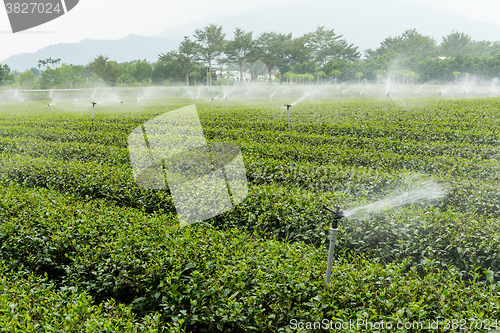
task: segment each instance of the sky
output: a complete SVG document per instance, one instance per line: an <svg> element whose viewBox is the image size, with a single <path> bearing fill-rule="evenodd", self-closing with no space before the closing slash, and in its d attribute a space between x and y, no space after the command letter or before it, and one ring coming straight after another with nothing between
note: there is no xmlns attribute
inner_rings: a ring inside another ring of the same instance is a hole
<svg viewBox="0 0 500 333"><path fill-rule="evenodd" d="M84 39L119 39L132 34L147 36L153 35L167 29L209 17L215 20L249 10L272 5L302 2L299 0L255 0L242 2L230 0L185 0L181 1L147 0L138 1L126 0L81 0L74 9L63 16L50 22L23 32L12 34L6 10L0 7L0 61L18 53L33 52L50 45L61 43L76 43ZM425 5L446 12L458 15L475 20L498 24L498 13L500 13L500 0L399 0ZM374 0L356 0L361 3ZM352 1L350 0L333 0L337 1Z"/></svg>

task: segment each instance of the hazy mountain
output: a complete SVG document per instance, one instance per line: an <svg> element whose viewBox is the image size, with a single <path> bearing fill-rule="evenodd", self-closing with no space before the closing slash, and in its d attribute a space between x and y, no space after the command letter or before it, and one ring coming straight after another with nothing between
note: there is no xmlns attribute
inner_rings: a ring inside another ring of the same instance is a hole
<svg viewBox="0 0 500 333"><path fill-rule="evenodd" d="M87 39L77 43L61 43L43 48L34 53L24 53L12 56L2 62L8 64L11 69L21 71L37 66L39 60L51 57L54 59L61 58L63 63L79 65L85 65L92 61L96 56L101 54L106 55L112 60L123 62L141 59L146 59L153 62L157 60L160 53L169 51L177 47L181 40L180 38L176 38L170 39L158 37L146 37L135 35L131 35L122 39L116 40L91 40Z"/></svg>
<svg viewBox="0 0 500 333"><path fill-rule="evenodd" d="M362 51L368 48L377 48L386 37L399 35L406 30L415 28L421 33L435 37L439 44L442 37L456 30L470 34L474 39L495 41L500 40L500 25L470 20L466 18L443 12L421 5L409 3L400 0L358 1L323 0L313 0L305 2L297 1L282 5L276 5L249 11L219 19L208 18L166 30L151 37L132 35L119 40L86 40L72 44L59 44L46 47L34 53L26 53L15 55L3 61L13 69L21 71L37 65L39 59L60 58L66 63L85 65L99 54L107 55L113 60L120 62L142 59L156 61L159 53L166 52L176 48L184 35L192 36L195 29L204 27L211 23L223 26L228 38L232 38L232 33L237 26L248 31L254 31L255 35L266 31L289 32L296 36L315 30L317 26L323 25L343 35L349 43L354 43Z"/></svg>
<svg viewBox="0 0 500 333"><path fill-rule="evenodd" d="M325 0L312 0L305 2L292 2L286 5L273 6L243 13L217 20L206 19L163 31L155 36L162 37L177 38L184 35L192 36L195 29L204 27L211 23L223 26L228 38L231 38L236 27L258 34L267 31L273 31L287 33L291 32L295 38L309 32L315 30L317 26L323 25L343 35L349 43L353 43L362 50L369 48L377 48L384 39L390 36L401 35L405 30L415 28L422 34L433 36L440 43L443 36L448 34L455 30L467 33L477 40L488 40L493 41L500 40L500 25L470 20L466 18L439 11L423 5L409 3L399 0L355 1Z"/></svg>

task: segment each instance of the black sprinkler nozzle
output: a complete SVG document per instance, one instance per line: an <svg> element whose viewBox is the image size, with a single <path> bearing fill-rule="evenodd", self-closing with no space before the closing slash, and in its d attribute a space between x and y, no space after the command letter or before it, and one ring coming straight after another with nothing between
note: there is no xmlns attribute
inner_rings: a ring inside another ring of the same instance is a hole
<svg viewBox="0 0 500 333"><path fill-rule="evenodd" d="M325 205L322 207L329 212L333 214L332 224L332 228L335 229L339 228L338 227L339 221L343 218L345 218L344 212L340 210L340 206L336 205L334 210L333 210Z"/></svg>
<svg viewBox="0 0 500 333"><path fill-rule="evenodd" d="M290 104L286 104L283 106L287 107L287 110L289 110L292 105Z"/></svg>

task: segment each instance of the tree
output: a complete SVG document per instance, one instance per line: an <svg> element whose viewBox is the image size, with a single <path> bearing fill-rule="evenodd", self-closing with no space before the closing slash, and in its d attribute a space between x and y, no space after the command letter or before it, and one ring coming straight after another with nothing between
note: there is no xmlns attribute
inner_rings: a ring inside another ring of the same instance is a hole
<svg viewBox="0 0 500 333"><path fill-rule="evenodd" d="M457 54L469 54L471 50L472 46L472 38L467 34L463 33L453 30L452 33L442 38L441 47L441 53L445 56L449 56Z"/></svg>
<svg viewBox="0 0 500 333"><path fill-rule="evenodd" d="M406 70L406 75L410 81L410 91L412 91L413 81L415 79L421 78L420 77L420 75L415 73L412 71L408 70L407 72Z"/></svg>
<svg viewBox="0 0 500 333"><path fill-rule="evenodd" d="M75 79L75 74L72 67L64 63L62 63L60 67L55 70L56 82L58 84L65 88L73 88L73 84Z"/></svg>
<svg viewBox="0 0 500 333"><path fill-rule="evenodd" d="M457 86L458 82L458 75L461 73L457 71L456 71L452 73L455 77L455 83Z"/></svg>
<svg viewBox="0 0 500 333"><path fill-rule="evenodd" d="M194 71L193 69L189 75L194 79L194 84L196 87L196 80L201 77L201 73L198 69L194 69Z"/></svg>
<svg viewBox="0 0 500 333"><path fill-rule="evenodd" d="M34 73L30 70L26 70L26 71L20 74L19 82L22 87L26 89L30 89L34 85L35 81L35 77Z"/></svg>
<svg viewBox="0 0 500 333"><path fill-rule="evenodd" d="M254 41L252 38L252 32L246 32L239 28L236 28L234 34L234 38L226 44L225 52L227 57L227 61L238 65L240 72L240 82L243 86L243 66L247 64L251 64L257 60L258 53L256 51L256 46Z"/></svg>
<svg viewBox="0 0 500 333"><path fill-rule="evenodd" d="M48 65L54 65L55 68L57 64L61 62L61 60L60 58L56 59L53 59L50 57L44 60L39 60L38 63L38 68L44 67L45 70Z"/></svg>
<svg viewBox="0 0 500 333"><path fill-rule="evenodd" d="M357 72L355 75L355 76L358 80L358 84L360 84L360 82L361 78L365 75L361 72Z"/></svg>
<svg viewBox="0 0 500 333"><path fill-rule="evenodd" d="M339 70L332 70L331 73L331 75L334 75L335 80L335 84L337 84L337 78L341 73L341 71Z"/></svg>
<svg viewBox="0 0 500 333"><path fill-rule="evenodd" d="M152 71L152 67L150 63L145 59L141 61L138 61L135 65L134 74L135 80L139 82L144 83L144 81L149 81L151 77Z"/></svg>
<svg viewBox="0 0 500 333"><path fill-rule="evenodd" d="M360 54L357 49L353 44L348 44L345 39L342 39L343 35L336 35L333 29L331 30L327 29L323 26L318 26L315 31L306 35L307 36L308 46L312 49L314 60L322 66L331 60L338 60L353 61L359 58Z"/></svg>
<svg viewBox="0 0 500 333"><path fill-rule="evenodd" d="M309 73L305 73L304 76L304 80L307 81L308 84L311 80L314 80L314 75L313 75Z"/></svg>
<svg viewBox="0 0 500 333"><path fill-rule="evenodd" d="M171 51L166 54L162 54L159 56L159 60L165 62L171 62L177 64L181 69L184 73L185 78L187 87L189 84L189 75L193 67L194 63L197 59L197 52L198 48L196 43L191 41L187 36L184 36L184 39L179 46L177 51Z"/></svg>
<svg viewBox="0 0 500 333"><path fill-rule="evenodd" d="M274 32L266 32L261 34L257 40L257 43L259 51L259 58L265 65L267 69L269 77L269 83L272 84L272 77L271 72L274 67L282 63L283 59L282 57L283 53L283 35L280 35Z"/></svg>
<svg viewBox="0 0 500 333"><path fill-rule="evenodd" d="M386 71L384 70L379 69L374 72L377 78L377 84L380 84L381 83L381 79L386 73Z"/></svg>
<svg viewBox="0 0 500 333"><path fill-rule="evenodd" d="M0 65L0 85L11 83L14 80L14 76L9 67L7 64L3 64L5 65Z"/></svg>
<svg viewBox="0 0 500 333"><path fill-rule="evenodd" d="M170 60L163 58L163 60L159 59L154 68L151 77L153 83L158 84L162 84L167 82L176 81L182 81L184 78L184 74L180 67L175 63Z"/></svg>
<svg viewBox="0 0 500 333"><path fill-rule="evenodd" d="M493 42L488 49L488 54L492 56L499 55L500 55L500 41L495 41L497 42Z"/></svg>
<svg viewBox="0 0 500 333"><path fill-rule="evenodd" d="M415 29L404 31L404 33L400 36L394 37L389 37L382 41L380 47L374 51L370 49L366 50L366 55L369 59L378 57L399 58L421 57L419 58L434 56L437 50L436 42L433 37L421 35Z"/></svg>
<svg viewBox="0 0 500 333"><path fill-rule="evenodd" d="M115 86L121 73L121 68L119 64L115 61L109 61L107 56L99 55L88 66L90 70L94 73L101 79L110 85Z"/></svg>
<svg viewBox="0 0 500 333"><path fill-rule="evenodd" d="M194 36L196 40L197 46L198 55L208 63L209 73L212 73L212 61L222 54L226 43L225 39L225 35L222 31L222 27L219 27L213 24L211 24L202 30L196 28ZM208 80L208 85L212 85L212 78L210 74Z"/></svg>
<svg viewBox="0 0 500 333"><path fill-rule="evenodd" d="M319 71L315 73L316 76L318 80L318 84L322 84L322 78L327 76L326 75L323 71Z"/></svg>
<svg viewBox="0 0 500 333"><path fill-rule="evenodd" d="M312 56L311 54L312 50L308 44L308 39L307 35L300 37L291 39L291 35L287 35L285 39L290 39L285 43L284 48L287 64L290 63L295 64L304 63L310 61ZM283 69L283 71L287 72L288 70Z"/></svg>
<svg viewBox="0 0 500 333"><path fill-rule="evenodd" d="M286 73L282 76L287 79L287 84L289 84L291 80L292 81L295 76L295 75L296 74L291 71L290 71Z"/></svg>
<svg viewBox="0 0 500 333"><path fill-rule="evenodd" d="M31 70L35 76L36 77L40 76L40 72L37 68L33 67L29 70Z"/></svg>

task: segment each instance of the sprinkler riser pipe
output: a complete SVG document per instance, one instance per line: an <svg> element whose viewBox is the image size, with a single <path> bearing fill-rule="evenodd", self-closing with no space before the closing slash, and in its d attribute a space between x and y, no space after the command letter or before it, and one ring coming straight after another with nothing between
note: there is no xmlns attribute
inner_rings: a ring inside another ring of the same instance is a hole
<svg viewBox="0 0 500 333"><path fill-rule="evenodd" d="M331 291L330 290L329 286L331 278L331 273L333 262L334 253L336 240L338 235L338 229L334 228L330 228L330 242L329 251L325 281L325 287L327 291Z"/></svg>

